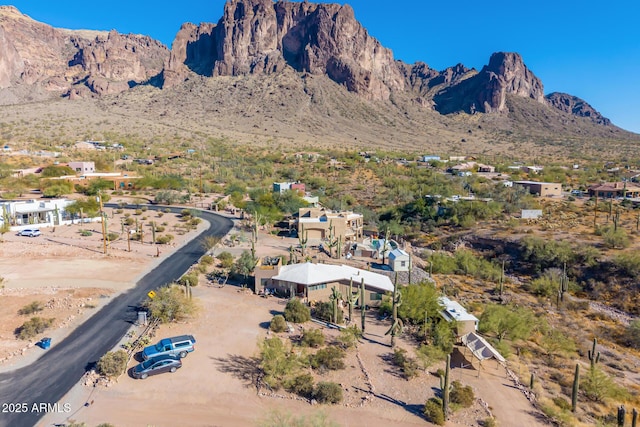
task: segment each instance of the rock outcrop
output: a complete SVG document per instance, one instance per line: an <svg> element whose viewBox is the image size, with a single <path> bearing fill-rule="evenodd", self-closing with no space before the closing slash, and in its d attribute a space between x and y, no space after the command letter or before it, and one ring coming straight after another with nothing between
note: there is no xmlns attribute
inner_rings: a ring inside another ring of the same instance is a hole
<svg viewBox="0 0 640 427"><path fill-rule="evenodd" d="M506 111L506 97L509 95L531 99L539 103L545 102L542 82L527 68L519 54L499 52L492 55L488 65L484 66L481 71L474 76L448 87L434 97L437 110L444 114L459 111L470 113L480 112L487 113Z"/></svg>
<svg viewBox="0 0 640 427"><path fill-rule="evenodd" d="M545 97L547 102L553 107L573 115L587 118L597 124L607 126L611 125L611 121L607 118L604 117L588 103L580 98L565 93L553 92Z"/></svg>
<svg viewBox="0 0 640 427"><path fill-rule="evenodd" d="M392 90L403 90L405 81L389 50L383 47L376 39L372 38L355 18L353 10L348 5L284 2L274 3L270 0L230 0L225 6L224 15L214 27L209 24L183 26L173 44L171 57L165 69L165 84L177 84L176 76L184 76L184 70L179 63L183 63L186 67L203 75L222 76L233 76L245 74L267 74L279 71L287 65L298 71L325 75L350 90L371 99L387 99Z"/></svg>
<svg viewBox="0 0 640 427"><path fill-rule="evenodd" d="M545 100L542 82L527 68L519 54L499 52L492 55L488 64L478 72L461 64L438 71L421 62L411 65L394 60L392 52L370 35L355 18L353 9L347 5L264 0L228 0L218 23L184 24L176 35L170 51L162 44L146 36L108 32L62 30L33 20L11 6L0 6L0 90L7 91L21 87L4 98L12 101L27 96L32 100L50 93L54 96L67 95L70 99L124 92L137 85L148 83L165 88L179 85L194 75L213 78L220 76L258 75L278 73L286 68L303 74L322 75L369 100L387 101L395 91L403 94L400 98L414 102L424 109L433 108L442 114L457 113L507 113L507 97L522 98L606 125L611 123L581 99L564 94L552 94Z"/></svg>

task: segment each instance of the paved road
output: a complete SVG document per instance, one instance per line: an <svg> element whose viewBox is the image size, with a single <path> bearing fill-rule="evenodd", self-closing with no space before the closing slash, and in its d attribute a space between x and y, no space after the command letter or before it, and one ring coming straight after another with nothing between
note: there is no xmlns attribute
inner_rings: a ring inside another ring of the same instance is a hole
<svg viewBox="0 0 640 427"><path fill-rule="evenodd" d="M166 259L156 268L143 277L134 288L120 295L81 325L60 343L52 343L52 347L40 358L32 364L14 371L0 374L0 427L32 427L49 411L66 412L62 402L59 408L53 407L79 380L87 369L91 368L101 356L112 349L137 319L137 307L146 297L147 292L177 279L195 262L205 253L201 243L205 236L214 235L223 236L233 227L232 220L207 212L202 212L201 217L210 222L210 227ZM79 408L70 408L71 413ZM160 209L156 205L149 209ZM174 212L182 210L174 208Z"/></svg>

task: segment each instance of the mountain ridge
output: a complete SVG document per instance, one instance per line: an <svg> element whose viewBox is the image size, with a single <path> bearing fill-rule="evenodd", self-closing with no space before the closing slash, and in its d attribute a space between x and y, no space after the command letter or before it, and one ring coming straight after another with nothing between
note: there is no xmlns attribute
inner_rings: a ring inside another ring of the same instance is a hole
<svg viewBox="0 0 640 427"><path fill-rule="evenodd" d="M0 106L58 98L73 100L115 96L118 101L139 94L135 89L147 85L164 92L164 102L173 102L166 94L187 84L191 94L207 86L196 87L193 83L218 79L225 84L235 84L245 76L255 76L252 84L263 86L258 80L285 72L287 81L300 80L293 86L303 94L290 97L298 102L313 102L318 93L327 89L312 89L304 82L313 79L325 85L335 84L365 101L362 108L367 109L366 102L386 103L400 114L393 121L406 120L409 110L445 133L451 121L446 116L459 116L454 122L479 122L474 116L487 116L485 125L502 123L498 129L485 129L483 133L502 132L508 128L518 129L526 140L526 133L546 135L550 138L584 138L589 132L597 137L634 140L636 136L616 127L585 101L572 95L556 93L545 95L543 83L526 66L519 53L497 51L480 71L457 64L440 71L432 69L424 61L410 64L394 59L391 51L380 44L355 18L353 9L347 5L300 2L273 2L269 0L231 0L226 3L223 15L217 23L183 24L169 49L161 43L147 36L109 32L57 29L33 20L12 7L0 6L0 51ZM249 106L260 105L257 111L267 110L270 91L259 101L248 90L242 102ZM331 114L330 100L323 100L323 114ZM186 113L191 108L187 100L179 100ZM470 138L463 134L457 139L463 143ZM280 95L277 102L293 102ZM452 142L456 139L451 135L441 140ZM410 119L400 128L412 125ZM509 102L517 97L524 102ZM533 128L527 130L527 119ZM554 121L545 123L545 117Z"/></svg>

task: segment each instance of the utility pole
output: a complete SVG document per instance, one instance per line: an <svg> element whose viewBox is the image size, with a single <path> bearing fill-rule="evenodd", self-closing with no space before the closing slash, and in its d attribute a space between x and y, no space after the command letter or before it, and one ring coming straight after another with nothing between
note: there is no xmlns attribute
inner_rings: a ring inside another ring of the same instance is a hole
<svg viewBox="0 0 640 427"><path fill-rule="evenodd" d="M107 247L106 222L106 215L103 210L103 206L102 197L101 193L99 193L98 198L101 218L103 242L103 252L106 256L107 252Z"/></svg>

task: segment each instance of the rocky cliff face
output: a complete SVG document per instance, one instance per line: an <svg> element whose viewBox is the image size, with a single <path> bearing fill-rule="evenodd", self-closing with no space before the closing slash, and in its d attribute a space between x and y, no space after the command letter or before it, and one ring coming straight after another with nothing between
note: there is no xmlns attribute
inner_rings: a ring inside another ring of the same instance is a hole
<svg viewBox="0 0 640 427"><path fill-rule="evenodd" d="M456 113L507 113L507 96L522 98L606 125L610 122L582 100L565 94L553 94L545 99L541 82L525 65L519 53L494 53L480 72L460 64L438 72L422 62L411 65L394 60L392 52L370 36L356 19L349 5L263 0L227 0L222 18L215 24L184 24L177 34L170 51L162 44L146 36L102 32L62 30L34 21L11 6L0 6L0 90L11 90L16 87L33 88L32 94L67 95L71 98L95 96L126 91L136 85L151 82L166 88L181 84L194 74L206 77L274 74L286 69L316 75L325 75L335 82L369 100L386 101L394 91L423 108L432 108L443 114ZM16 99L29 91L21 90L3 99Z"/></svg>
<svg viewBox="0 0 640 427"><path fill-rule="evenodd" d="M132 86L145 81L161 72L168 49L160 43L145 36L123 35L113 31L109 33L99 32L62 30L37 22L10 6L0 6L0 88L7 88L17 85L32 85L54 93L68 94L72 96L111 93L127 90Z"/></svg>
<svg viewBox="0 0 640 427"><path fill-rule="evenodd" d="M166 84L176 84L176 75L183 75L179 61L192 70L199 69L201 74L214 76L271 73L277 72L287 65L298 71L326 75L349 90L371 99L387 99L392 90L403 90L405 81L389 50L381 46L379 42L370 36L355 18L351 7L332 4L281 2L274 3L270 0L231 0L225 5L224 14L215 27L191 26L183 27L173 44L172 60L165 70ZM210 54L196 57L187 51L189 47L199 52ZM210 73L205 71L211 65Z"/></svg>
<svg viewBox="0 0 640 427"><path fill-rule="evenodd" d="M595 123L607 126L611 125L611 121L609 119L604 117L589 104L585 101L575 96L564 93L553 92L545 97L547 102L553 107L576 116L588 118Z"/></svg>
<svg viewBox="0 0 640 427"><path fill-rule="evenodd" d="M436 109L444 114L459 111L470 113L480 112L487 113L506 111L506 97L509 95L531 99L539 103L544 103L544 93L542 83L525 65L520 55L516 53L497 52L492 55L488 64L478 73L472 77L458 82L446 88L435 96Z"/></svg>

